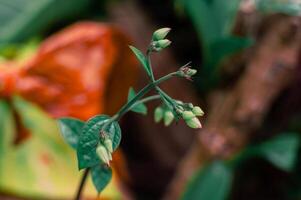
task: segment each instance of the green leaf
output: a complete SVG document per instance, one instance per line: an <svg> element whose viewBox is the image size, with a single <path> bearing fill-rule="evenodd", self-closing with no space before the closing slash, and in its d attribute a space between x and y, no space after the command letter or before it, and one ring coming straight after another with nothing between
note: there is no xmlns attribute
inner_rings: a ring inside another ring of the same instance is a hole
<svg viewBox="0 0 301 200"><path fill-rule="evenodd" d="M0 188L16 196L21 196L26 199L71 199L74 195L74 190L81 178L82 173L77 171L76 166L77 162L74 156L74 151L63 141L56 121L46 113L34 105L19 98L16 103L18 106L18 114L22 115L23 124L29 129L32 136L16 146L14 142L16 131L11 105L4 100L0 100ZM109 185L102 191L102 197L108 199L121 199L121 195L119 190L115 181L111 181ZM88 179L85 188L85 197L92 200L95 196L95 189L91 179ZM52 187L41 187L41 183L51 186Z"/></svg>
<svg viewBox="0 0 301 200"><path fill-rule="evenodd" d="M129 46L130 48L138 59L149 76L151 76L152 72L152 70L151 70L148 62L146 58L141 51L133 46Z"/></svg>
<svg viewBox="0 0 301 200"><path fill-rule="evenodd" d="M285 0L287 1L279 0L259 0L255 1L257 9L262 12L273 13L282 13L290 15L301 15L301 2L299 1L293 1Z"/></svg>
<svg viewBox="0 0 301 200"><path fill-rule="evenodd" d="M216 40L223 37L230 35L234 23L234 19L236 15L239 6L240 0L227 1L223 0L182 0L178 1L183 5L191 19L198 33L200 40L206 43L208 42L211 43Z"/></svg>
<svg viewBox="0 0 301 200"><path fill-rule="evenodd" d="M78 144L79 136L83 127L85 123L82 121L77 119L71 118L63 118L59 119L59 124L62 136L69 145L75 149L77 149Z"/></svg>
<svg viewBox="0 0 301 200"><path fill-rule="evenodd" d="M233 161L234 166L238 166L240 163L253 157L261 157L267 160L277 167L283 170L288 172L292 171L295 165L297 159L298 153L298 149L300 145L300 138L297 134L291 133L284 134L278 135L271 139L260 144L248 147L237 156Z"/></svg>
<svg viewBox="0 0 301 200"><path fill-rule="evenodd" d="M135 103L133 107L132 106L131 111L139 113L145 115L147 114L147 106L146 108L145 104L141 103ZM136 94L133 88L132 87L129 89L128 98L128 102L132 100L136 95Z"/></svg>
<svg viewBox="0 0 301 200"><path fill-rule="evenodd" d="M80 135L77 149L78 165L79 169L81 169L94 166L100 163L100 159L98 157L96 153L97 144L99 143L100 139L100 132L104 125L110 118L109 116L103 115L99 115L90 119L84 126ZM119 146L121 138L121 130L118 123L114 121L114 122L110 123L110 125L106 127L104 131L106 132L113 143L113 148L114 150Z"/></svg>
<svg viewBox="0 0 301 200"><path fill-rule="evenodd" d="M65 151L65 145L62 141L61 138L56 135L53 134L58 131L58 127L56 122L46 113L40 108L36 105L29 102L18 96L13 96L12 101L13 106L20 116L23 125L33 134L35 134L47 141L51 144L53 149L60 151Z"/></svg>
<svg viewBox="0 0 301 200"><path fill-rule="evenodd" d="M112 177L112 170L108 166L103 164L99 164L91 168L91 175L93 183L99 194L106 186L107 186L110 181Z"/></svg>
<svg viewBox="0 0 301 200"><path fill-rule="evenodd" d="M265 158L277 167L281 169L286 171L290 171L294 168L296 161L298 153L298 149L300 144L300 138L297 134L287 133L285 134L279 135L270 140L259 145L257 150L258 154L259 155Z"/></svg>
<svg viewBox="0 0 301 200"><path fill-rule="evenodd" d="M223 58L224 59L227 56L234 54L246 48L251 46L254 42L252 39L243 37L229 36L230 37L220 38L221 39L215 41L211 44L210 45L210 59L211 63L208 63L208 65L213 67L219 64Z"/></svg>
<svg viewBox="0 0 301 200"><path fill-rule="evenodd" d="M205 200L224 200L226 199L231 188L232 181L233 177L233 173L232 168L227 167L223 162L217 161L210 164L203 169L197 172L196 174L188 185L181 199L184 200L198 200L196 199Z"/></svg>
<svg viewBox="0 0 301 200"><path fill-rule="evenodd" d="M49 27L50 24L53 24L63 19L69 19L76 16L89 8L89 6L93 2L89 0L74 0L70 1L52 0L8 0L0 0L0 22L1 26L0 35L0 47L9 43L15 43L23 41L44 30Z"/></svg>
<svg viewBox="0 0 301 200"><path fill-rule="evenodd" d="M199 78L201 86L206 88L209 89L217 85L220 79L220 72L219 70L221 66L221 62L226 58L247 48L251 46L254 42L251 38L231 36L227 36L227 37L217 39L212 43L208 44L207 49L207 55L204 60L204 65L202 68L202 73L201 73L203 76Z"/></svg>

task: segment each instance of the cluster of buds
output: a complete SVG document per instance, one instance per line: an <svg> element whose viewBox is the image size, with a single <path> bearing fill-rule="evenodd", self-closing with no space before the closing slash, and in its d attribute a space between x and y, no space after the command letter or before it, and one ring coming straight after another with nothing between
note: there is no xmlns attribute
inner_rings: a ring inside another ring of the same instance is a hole
<svg viewBox="0 0 301 200"><path fill-rule="evenodd" d="M180 101L175 101L176 105L175 110L175 114L167 108L165 110L164 108L160 106L155 109L154 114L154 119L156 123L160 122L163 118L164 122L165 126L166 126L170 125L175 118L177 119L182 118L188 126L195 129L202 128L202 126L198 118L197 117L205 115L202 109L198 106L194 106L193 104L189 103L184 103ZM177 116L174 115L176 114Z"/></svg>
<svg viewBox="0 0 301 200"><path fill-rule="evenodd" d="M162 28L160 29L159 29L153 33L152 41L150 45L149 50L153 52L158 52L169 46L171 43L171 41L165 38L170 31L172 29L168 28Z"/></svg>
<svg viewBox="0 0 301 200"><path fill-rule="evenodd" d="M202 126L197 116L203 116L204 114L203 110L198 106L195 106L191 109L193 110L186 110L182 112L182 117L188 126L195 129L202 128Z"/></svg>
<svg viewBox="0 0 301 200"><path fill-rule="evenodd" d="M102 161L108 165L109 165L109 164L112 159L113 147L112 140L108 138L105 138L102 144L101 142L97 145L96 152L101 161Z"/></svg>
<svg viewBox="0 0 301 200"><path fill-rule="evenodd" d="M162 108L163 107L157 107L154 112L154 119L156 123L160 122L163 118L164 124L165 126L169 126L173 121L175 117L174 118L174 114L170 110Z"/></svg>

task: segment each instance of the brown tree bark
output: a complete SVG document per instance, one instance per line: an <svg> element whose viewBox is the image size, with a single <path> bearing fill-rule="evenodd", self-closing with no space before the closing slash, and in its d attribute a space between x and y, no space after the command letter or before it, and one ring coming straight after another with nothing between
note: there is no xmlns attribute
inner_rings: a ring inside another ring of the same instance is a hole
<svg viewBox="0 0 301 200"><path fill-rule="evenodd" d="M250 134L254 132L259 128L272 105L274 101L283 90L289 86L295 75L301 43L300 18L296 17L278 16L274 16L273 20L269 21L264 33L258 40L256 45L248 59L246 69L235 86L227 91L216 91L212 98L211 107L208 113L208 118L203 130L200 131L198 139L187 154L178 167L176 174L166 194L164 199L169 200L178 199L185 185L194 172L201 167L204 163L216 158L225 159L232 156L246 145Z"/></svg>

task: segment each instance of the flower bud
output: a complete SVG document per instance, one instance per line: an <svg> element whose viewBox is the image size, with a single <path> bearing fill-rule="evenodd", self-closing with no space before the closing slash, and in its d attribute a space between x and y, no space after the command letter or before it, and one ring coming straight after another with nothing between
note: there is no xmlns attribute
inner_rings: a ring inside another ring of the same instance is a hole
<svg viewBox="0 0 301 200"><path fill-rule="evenodd" d="M109 152L112 153L113 151L113 147L112 140L108 138L107 137L104 141L104 145Z"/></svg>
<svg viewBox="0 0 301 200"><path fill-rule="evenodd" d="M112 155L108 150L107 152L107 156L108 154L109 161L112 161Z"/></svg>
<svg viewBox="0 0 301 200"><path fill-rule="evenodd" d="M156 30L153 34L153 41L156 41L164 39L170 31L172 29L168 28L163 28Z"/></svg>
<svg viewBox="0 0 301 200"><path fill-rule="evenodd" d="M164 40L160 40L156 42L156 46L163 49L167 47L171 44L171 41L167 39L162 39Z"/></svg>
<svg viewBox="0 0 301 200"><path fill-rule="evenodd" d="M186 73L186 75L191 76L195 75L197 72L197 70L195 69L188 69Z"/></svg>
<svg viewBox="0 0 301 200"><path fill-rule="evenodd" d="M187 120L185 120L185 121L188 126L195 129L202 128L202 126L199 120L197 120L199 119L195 117Z"/></svg>
<svg viewBox="0 0 301 200"><path fill-rule="evenodd" d="M184 111L182 114L182 116L185 121L195 117L195 114L193 112L189 111Z"/></svg>
<svg viewBox="0 0 301 200"><path fill-rule="evenodd" d="M170 45L171 43L171 41L167 39L162 39L164 40L155 41L151 43L150 50L155 52L159 52Z"/></svg>
<svg viewBox="0 0 301 200"><path fill-rule="evenodd" d="M165 126L169 126L172 122L174 120L174 116L172 112L170 111L166 111L164 114L164 124Z"/></svg>
<svg viewBox="0 0 301 200"><path fill-rule="evenodd" d="M161 107L157 107L154 112L154 121L157 123L161 121L163 117L163 109Z"/></svg>
<svg viewBox="0 0 301 200"><path fill-rule="evenodd" d="M198 106L194 106L196 107L193 107L192 112L197 116L203 116L204 114L203 110Z"/></svg>
<svg viewBox="0 0 301 200"><path fill-rule="evenodd" d="M108 165L109 165L110 159L108 152L104 146L103 145L99 145L96 149L96 152L100 159L102 161Z"/></svg>

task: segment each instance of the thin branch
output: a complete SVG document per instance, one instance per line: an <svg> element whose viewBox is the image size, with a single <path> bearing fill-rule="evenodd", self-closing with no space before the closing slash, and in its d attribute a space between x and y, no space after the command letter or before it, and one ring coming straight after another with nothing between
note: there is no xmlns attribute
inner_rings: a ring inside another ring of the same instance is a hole
<svg viewBox="0 0 301 200"><path fill-rule="evenodd" d="M81 200L81 197L84 187L86 181L89 173L89 168L85 169L85 170L83 175L79 186L77 192L75 199L76 200Z"/></svg>

